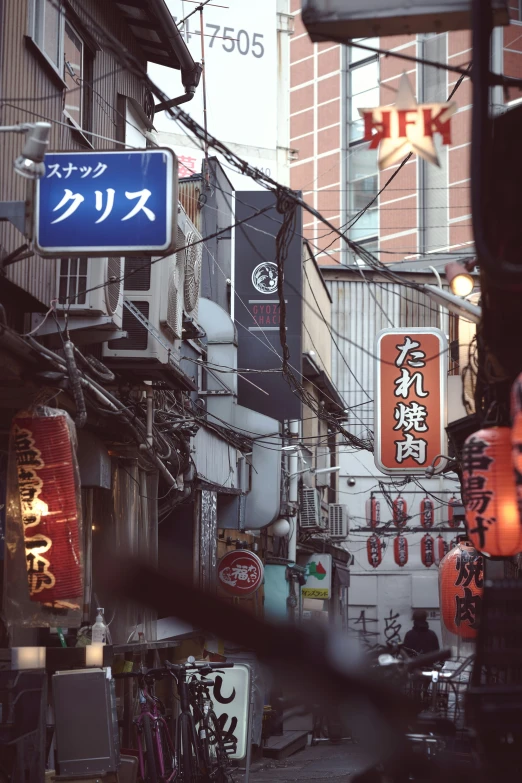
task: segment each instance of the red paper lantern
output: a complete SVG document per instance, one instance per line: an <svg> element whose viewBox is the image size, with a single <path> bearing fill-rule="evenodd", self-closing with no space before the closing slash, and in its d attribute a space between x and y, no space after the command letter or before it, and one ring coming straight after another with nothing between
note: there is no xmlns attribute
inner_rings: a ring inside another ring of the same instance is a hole
<svg viewBox="0 0 522 783"><path fill-rule="evenodd" d="M514 468L516 492L519 517L522 521L522 374L518 376L512 388L511 400L512 432L511 430L512 450L512 459Z"/></svg>
<svg viewBox="0 0 522 783"><path fill-rule="evenodd" d="M442 620L446 628L452 633L464 639L471 639L476 637L481 613L484 585L483 570L483 557L470 542L460 542L441 561L439 569L440 600Z"/></svg>
<svg viewBox="0 0 522 783"><path fill-rule="evenodd" d="M461 505L458 499L452 496L448 503L448 522L449 526L454 527L458 527L459 523L454 519L454 509L456 505Z"/></svg>
<svg viewBox="0 0 522 783"><path fill-rule="evenodd" d="M380 521L380 502L372 496L371 498L366 501L366 520L369 527L373 528L377 527Z"/></svg>
<svg viewBox="0 0 522 783"><path fill-rule="evenodd" d="M400 534L394 539L394 555L395 561L400 567L404 567L408 561L408 544L407 540L405 536Z"/></svg>
<svg viewBox="0 0 522 783"><path fill-rule="evenodd" d="M407 516L407 504L404 498L398 496L393 502L393 520L396 527L400 528L406 526Z"/></svg>
<svg viewBox="0 0 522 783"><path fill-rule="evenodd" d="M58 605L66 599L80 598L83 592L82 567L80 549L79 520L76 490L75 464L68 419L65 413L56 415L39 415L35 412L17 415L13 420L12 433L16 459L19 491L24 536L29 592L31 600L42 603Z"/></svg>
<svg viewBox="0 0 522 783"><path fill-rule="evenodd" d="M435 560L435 542L433 537L429 534L425 534L421 540L421 559L423 564L428 568L434 564Z"/></svg>
<svg viewBox="0 0 522 783"><path fill-rule="evenodd" d="M449 551L449 546L447 542L443 539L442 535L439 534L436 540L435 551L435 560L438 565Z"/></svg>
<svg viewBox="0 0 522 783"><path fill-rule="evenodd" d="M462 458L462 472L463 498L466 510L466 524L471 542L478 550L490 555L504 557L515 555L522 550L522 528L519 515L512 455L511 430L507 427L493 427L481 430L468 437L464 444Z"/></svg>
<svg viewBox="0 0 522 783"><path fill-rule="evenodd" d="M368 538L367 545L368 562L375 568L376 568L381 564L382 560L382 545L380 540L378 536L374 533Z"/></svg>
<svg viewBox="0 0 522 783"><path fill-rule="evenodd" d="M433 527L434 521L434 504L432 500L427 497L421 501L420 508L420 520L422 527L428 529Z"/></svg>

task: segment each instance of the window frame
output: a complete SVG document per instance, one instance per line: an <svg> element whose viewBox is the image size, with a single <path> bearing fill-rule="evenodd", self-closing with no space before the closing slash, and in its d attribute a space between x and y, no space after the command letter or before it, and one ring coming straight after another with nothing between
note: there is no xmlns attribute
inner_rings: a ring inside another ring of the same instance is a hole
<svg viewBox="0 0 522 783"><path fill-rule="evenodd" d="M39 52L45 59L46 63L50 66L63 84L62 70L61 66L63 59L63 36L65 16L65 7L62 0L57 0L60 6L59 11L58 48L58 63L54 62L45 49L45 37L40 41L38 21L37 4L38 0L29 0L28 29L27 35ZM45 9L51 0L40 0L44 11L43 26L45 30Z"/></svg>
<svg viewBox="0 0 522 783"><path fill-rule="evenodd" d="M358 147L369 144L362 138L351 139L352 123L352 73L358 69L376 62L378 69L378 78L376 88L380 89L380 55L368 52L367 56L361 58L352 63L350 58L346 64L347 72L346 86L347 90L347 122L346 135L348 156L346 174L347 194L346 217L349 224L359 211L352 206L353 189L357 187L357 183L361 183L370 176L377 175L377 193L380 186L379 171L377 163L374 174L356 179L352 177L350 156L352 152ZM365 244L373 242L378 242L380 230L379 222L379 197L368 212L375 212L376 218L375 231L362 237L353 237L352 229L349 233L350 237L359 244ZM357 227L353 228L357 232Z"/></svg>
<svg viewBox="0 0 522 783"><path fill-rule="evenodd" d="M67 24L74 34L81 41L81 56L82 60L81 67L80 104L79 106L80 112L79 122L73 117L66 107L67 94L69 90L67 86L65 90L63 114L74 126L77 130L82 131L85 126L84 119L84 115L88 114L85 104L87 91L84 84L86 80L85 74L86 70L87 51L87 46L84 38L78 30L71 19L66 16L63 23L62 46L63 63L62 78L66 84L65 73L67 66L65 58L65 31Z"/></svg>

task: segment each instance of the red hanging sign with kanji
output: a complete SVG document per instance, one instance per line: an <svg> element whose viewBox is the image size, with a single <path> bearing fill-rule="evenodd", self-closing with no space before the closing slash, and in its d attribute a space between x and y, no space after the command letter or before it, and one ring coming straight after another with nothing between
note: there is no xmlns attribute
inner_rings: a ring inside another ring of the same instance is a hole
<svg viewBox="0 0 522 783"><path fill-rule="evenodd" d="M80 549L79 513L77 502L74 455L67 415L42 416L29 414L16 416L13 421L12 436L15 452L20 506L23 528L29 595L32 601L58 606L65 600L81 597L83 590L83 576Z"/></svg>
<svg viewBox="0 0 522 783"><path fill-rule="evenodd" d="M377 335L376 345L375 444L374 458L377 468L386 474L424 474L437 455L446 454L446 384L447 342L444 334L436 329L417 328L385 330ZM435 472L439 472L445 466L445 460L440 460L435 463Z"/></svg>
<svg viewBox="0 0 522 783"><path fill-rule="evenodd" d="M245 597L257 591L263 582L264 570L263 563L257 555L247 550L236 550L227 553L219 560L217 571L218 585L228 594L237 597Z"/></svg>

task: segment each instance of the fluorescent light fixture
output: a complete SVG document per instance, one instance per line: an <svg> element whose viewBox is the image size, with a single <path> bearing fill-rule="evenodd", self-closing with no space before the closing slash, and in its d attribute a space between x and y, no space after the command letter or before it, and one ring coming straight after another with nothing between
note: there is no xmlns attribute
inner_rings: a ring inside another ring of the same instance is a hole
<svg viewBox="0 0 522 783"><path fill-rule="evenodd" d="M479 323L481 317L482 311L481 307L477 306L466 300L449 292L432 285L423 285L422 289L426 295L436 302L443 305L447 309L452 312L473 323Z"/></svg>

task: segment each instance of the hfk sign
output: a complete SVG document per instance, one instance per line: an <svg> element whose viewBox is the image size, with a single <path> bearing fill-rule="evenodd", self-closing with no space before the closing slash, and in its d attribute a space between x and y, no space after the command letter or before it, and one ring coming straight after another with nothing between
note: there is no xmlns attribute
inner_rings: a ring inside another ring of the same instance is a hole
<svg viewBox="0 0 522 783"><path fill-rule="evenodd" d="M443 144L447 145L451 144L451 117L457 108L455 103L443 103L418 105L407 77L404 73L400 81L395 106L363 109L359 110L364 120L364 140L369 142L370 150L379 147L379 168L382 169L395 164L409 152L414 152L435 165L440 165L433 140L434 133L440 134Z"/></svg>
<svg viewBox="0 0 522 783"><path fill-rule="evenodd" d="M445 335L437 329L414 328L410 329L389 329L378 334L376 343L375 416L375 464L384 473L423 473L437 455L446 453L445 423L446 419L446 385L447 343ZM436 472L441 470L446 461L439 461L436 466Z"/></svg>

